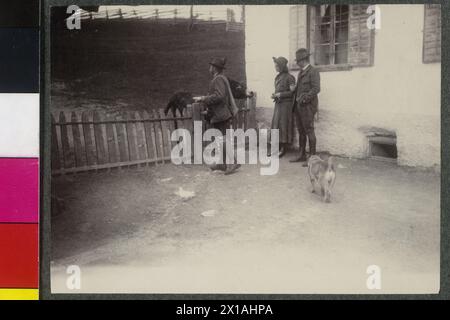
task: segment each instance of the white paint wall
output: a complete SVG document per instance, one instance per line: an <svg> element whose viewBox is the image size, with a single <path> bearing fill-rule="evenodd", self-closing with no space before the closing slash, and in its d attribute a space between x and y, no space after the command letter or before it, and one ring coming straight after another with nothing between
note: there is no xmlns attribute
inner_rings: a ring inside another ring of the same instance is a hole
<svg viewBox="0 0 450 320"><path fill-rule="evenodd" d="M380 5L381 13L381 29L376 31L375 40L375 55L374 66L357 68L347 71L321 72L321 82L322 90L319 96L321 115L321 119L317 124L318 148L334 153L357 157L367 156L367 140L359 128L363 126L376 126L395 131L397 135L397 143L399 154L399 163L416 166L440 166L440 63L426 64L422 62L422 34L424 19L424 5ZM275 9L264 6L252 6L247 11L246 42L247 76L249 87L258 93L258 107L274 108L269 96L273 89L273 80L275 73L270 59L272 55L283 55L288 57L289 31L289 5Z"/></svg>
<svg viewBox="0 0 450 320"><path fill-rule="evenodd" d="M257 92L258 96L258 106L269 107L274 107L270 97L274 90L274 79L276 75L272 58L274 56L280 56L289 57L289 5L250 5L246 7L246 24L245 28L246 44L246 64L247 82L250 90Z"/></svg>

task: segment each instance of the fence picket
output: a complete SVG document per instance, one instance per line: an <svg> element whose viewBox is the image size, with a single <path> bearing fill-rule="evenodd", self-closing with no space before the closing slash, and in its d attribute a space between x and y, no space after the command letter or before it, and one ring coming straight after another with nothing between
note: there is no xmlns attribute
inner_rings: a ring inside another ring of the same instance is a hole
<svg viewBox="0 0 450 320"><path fill-rule="evenodd" d="M117 142L119 149L120 162L125 162L130 161L130 159L128 149L128 144L126 130L126 125L125 123L117 122L116 124L115 122L115 127L117 134ZM123 119L122 115L117 115L116 118L119 121Z"/></svg>
<svg viewBox="0 0 450 320"><path fill-rule="evenodd" d="M83 113L82 111L83 133L84 137L86 154L87 164L90 165L96 165L97 163L97 158L95 148L94 141L91 129L91 125L88 123L86 123L90 121L90 115L88 112L84 111Z"/></svg>
<svg viewBox="0 0 450 320"><path fill-rule="evenodd" d="M52 125L51 132L51 142L52 140L51 147L51 166L52 170L58 170L61 168L60 157L60 151L58 145L58 140L56 130L55 120L53 114L51 116L51 127Z"/></svg>
<svg viewBox="0 0 450 320"><path fill-rule="evenodd" d="M75 166L79 167L85 165L85 157L83 156L85 153L82 146L79 124L72 124L72 129L74 145L75 161ZM78 123L78 117L76 113L72 111L71 118L71 122L76 123Z"/></svg>
<svg viewBox="0 0 450 320"><path fill-rule="evenodd" d="M155 137L155 141L157 148L157 158L159 162L164 163L164 148L162 132L162 126L161 121L159 121L153 123L154 127ZM152 111L153 115L154 120L155 119L159 119L159 113L156 109Z"/></svg>
<svg viewBox="0 0 450 320"><path fill-rule="evenodd" d="M144 129L145 139L147 147L147 154L149 159L156 159L156 145L154 139L153 130L153 126L151 122L146 121L142 124L144 125ZM141 118L145 120L150 119L149 115L146 111L142 111L141 114Z"/></svg>
<svg viewBox="0 0 450 320"><path fill-rule="evenodd" d="M248 116L248 128L256 128L256 100L257 98L256 93L253 93L253 97L247 100L248 107L249 111Z"/></svg>
<svg viewBox="0 0 450 320"><path fill-rule="evenodd" d="M126 130L127 138L129 155L130 161L133 161L138 160L137 149L137 140L136 135L135 124L132 122L127 122L125 128L126 126ZM131 118L131 114L130 118L127 113L124 112L123 115L124 119L127 120Z"/></svg>
<svg viewBox="0 0 450 320"><path fill-rule="evenodd" d="M171 121L167 121L167 125L169 134L168 138L169 140L169 145L171 151L175 145L178 142L174 141L171 141L171 133L177 129L180 129L184 127L183 125L183 121L181 120L173 120ZM177 110L175 113L175 118L180 117L181 115Z"/></svg>
<svg viewBox="0 0 450 320"><path fill-rule="evenodd" d="M103 130L103 124L101 124L97 123L103 120L101 116L98 111L94 111L93 115L95 143L96 143L97 159L98 159L97 163L99 164L103 164L107 163L107 159L108 159L106 152L105 141L105 136Z"/></svg>
<svg viewBox="0 0 450 320"><path fill-rule="evenodd" d="M108 159L107 157L107 162L112 163L119 162L120 160L119 150L117 142L117 136L114 131L114 124L110 123L106 124L106 133L107 149ZM108 115L107 114L106 119L106 120L110 121L112 120L112 116Z"/></svg>
<svg viewBox="0 0 450 320"><path fill-rule="evenodd" d="M162 128L163 148L163 157L170 157L171 151L171 143L170 139L169 128L167 122L168 121L163 121L166 117L164 114L163 109L159 109L159 114L161 121L160 121Z"/></svg>
<svg viewBox="0 0 450 320"><path fill-rule="evenodd" d="M59 116L59 120L61 128L61 138L63 151L64 165L65 168L70 168L75 166L74 153L71 146L69 139L68 125L66 125L66 119L65 115L63 111L61 111Z"/></svg>
<svg viewBox="0 0 450 320"><path fill-rule="evenodd" d="M142 119L139 113L137 112L133 112L135 113L131 113L132 119L139 120L135 123L136 133L137 139L138 159L142 160L148 158L147 147L145 139L146 139L145 133L144 130L144 125L142 121Z"/></svg>

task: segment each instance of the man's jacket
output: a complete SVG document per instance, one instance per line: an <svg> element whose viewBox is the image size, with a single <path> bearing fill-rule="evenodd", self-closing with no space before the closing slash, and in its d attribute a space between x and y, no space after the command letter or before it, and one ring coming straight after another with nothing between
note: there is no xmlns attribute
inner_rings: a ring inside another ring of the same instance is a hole
<svg viewBox="0 0 450 320"><path fill-rule="evenodd" d="M318 94L320 91L320 76L319 71L315 68L313 66L309 65L306 70L301 70L298 76L296 88L294 94L293 105L293 109L297 103L299 107L306 107L310 106L315 114L318 108Z"/></svg>
<svg viewBox="0 0 450 320"><path fill-rule="evenodd" d="M230 97L229 89L228 89L225 76L219 74L214 77L210 83L208 95L203 100L206 105L211 112L211 118L210 122L213 123L221 122L229 119L233 116L230 110L230 106L234 103L234 99L232 102L233 97Z"/></svg>

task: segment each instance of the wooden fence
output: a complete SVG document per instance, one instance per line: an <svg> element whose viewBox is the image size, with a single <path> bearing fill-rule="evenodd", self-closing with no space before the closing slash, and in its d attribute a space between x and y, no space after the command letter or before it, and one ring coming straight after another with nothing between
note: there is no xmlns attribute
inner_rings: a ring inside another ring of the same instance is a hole
<svg viewBox="0 0 450 320"><path fill-rule="evenodd" d="M114 114L96 111L92 112L61 112L51 116L52 137L51 157L52 175L62 174L140 165L157 164L170 161L171 150L175 143L170 139L172 131L176 128L184 128L193 131L193 120L203 120L200 104L189 105L183 116L179 114L174 118L170 112L166 117L162 110L135 112L125 112ZM239 112L233 122L233 128L241 128L245 130L249 128L255 128L256 96L239 102ZM207 128L205 121L203 128Z"/></svg>

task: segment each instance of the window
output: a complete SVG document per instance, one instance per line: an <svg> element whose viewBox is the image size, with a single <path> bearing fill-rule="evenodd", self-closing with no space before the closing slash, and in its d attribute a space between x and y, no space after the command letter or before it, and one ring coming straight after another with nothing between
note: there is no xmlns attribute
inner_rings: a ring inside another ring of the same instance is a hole
<svg viewBox="0 0 450 320"><path fill-rule="evenodd" d="M311 36L312 38L311 43L312 51L314 55L314 61L316 65L329 65L348 64L349 18L349 5L318 5L310 7L311 13L311 29L315 31Z"/></svg>
<svg viewBox="0 0 450 320"><path fill-rule="evenodd" d="M323 71L332 70L347 70L353 67L372 66L374 59L374 31L368 28L366 23L369 16L367 12L368 5L298 5L291 7L290 18L290 59L292 68L298 68L295 64L294 59L296 50L301 47L305 47L309 49L311 53L311 63Z"/></svg>
<svg viewBox="0 0 450 320"><path fill-rule="evenodd" d="M424 21L423 40L423 62L428 63L441 62L441 10L439 4L426 4L425 7Z"/></svg>

